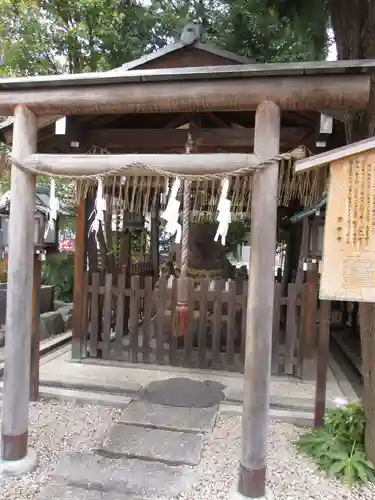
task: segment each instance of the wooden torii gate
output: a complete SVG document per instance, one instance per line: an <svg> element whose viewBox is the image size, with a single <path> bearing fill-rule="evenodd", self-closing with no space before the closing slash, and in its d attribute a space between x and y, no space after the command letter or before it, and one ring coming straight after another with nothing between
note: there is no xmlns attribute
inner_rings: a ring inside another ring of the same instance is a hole
<svg viewBox="0 0 375 500"><path fill-rule="evenodd" d="M243 432L244 437L241 456L239 492L249 498L261 498L264 494L266 467L267 420L269 399L270 370L274 287L274 250L276 246L276 235L278 172L278 161L262 166L262 161L279 153L280 111L278 106L272 102L263 102L258 107L256 115L254 155L238 154L147 155L140 163L157 165L174 173L190 173L230 171L246 167L255 168L252 207L252 247L251 260L252 278L250 282L247 321L247 338ZM33 218L35 199L36 176L27 170L32 165L48 165L46 172L66 175L89 174L104 174L108 169L140 161L139 154L130 159L128 155L99 156L71 155L39 155L35 153L37 142L37 122L35 114L26 106L18 105L15 110L13 146L13 158L18 166L12 165L11 207L18 207L10 213L10 230L9 253L6 358L3 403L4 409L1 442L1 458L4 468L18 465L23 472L36 465L36 457L28 448L28 404L29 400L31 303L33 268ZM142 175L148 172L142 169Z"/></svg>
<svg viewBox="0 0 375 500"><path fill-rule="evenodd" d="M264 161L278 154L280 133L280 107L288 109L343 109L349 105L352 109L361 109L366 106L369 94L369 78L367 74L310 76L297 73L285 77L285 68L280 68L283 76L253 77L249 68L241 67L241 78L228 78L223 82L210 78L215 69L201 67L194 81L159 82L151 80L144 85L140 76L129 75L130 82L120 86L122 76L109 88L104 85L105 77L96 75L91 88L85 88L81 81L75 89L64 87L70 77L60 77L62 89L55 86L47 88L51 77L46 77L45 88L22 88L0 90L0 115L15 115L13 134L13 156L9 234L8 296L6 323L7 333L3 398L3 414L0 470L17 474L28 472L36 466L36 455L28 449L28 419L31 323L32 309L33 243L36 173L29 167L46 165L45 172L58 175L99 174L108 171L110 164L114 168L136 162L167 168L173 174L229 172L242 168L254 169L252 209L251 253L246 345L242 446L237 498L266 498L265 483L274 284L274 259L276 243L276 227L278 162ZM199 111L214 110L256 109L254 155L230 154L152 155L148 157L121 155L112 156L48 155L37 155L37 115L53 115L94 113ZM77 75L83 80L88 75ZM250 78L244 77L247 69ZM80 260L75 265L84 265Z"/></svg>

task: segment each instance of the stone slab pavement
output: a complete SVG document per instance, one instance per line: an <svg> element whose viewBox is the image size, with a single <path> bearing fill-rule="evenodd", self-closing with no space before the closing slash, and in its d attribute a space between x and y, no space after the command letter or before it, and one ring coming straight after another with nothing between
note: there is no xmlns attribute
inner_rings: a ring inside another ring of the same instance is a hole
<svg viewBox="0 0 375 500"><path fill-rule="evenodd" d="M216 406L205 408L168 407L163 405L149 403L146 401L138 400L140 401L133 401L121 414L118 421L122 424L138 425L151 428L164 429L174 431L178 431L204 433L211 432L214 426L217 413L219 408Z"/></svg>
<svg viewBox="0 0 375 500"><path fill-rule="evenodd" d="M134 401L125 409L104 438L100 449L82 453L68 453L60 459L52 476L52 482L38 495L37 500L50 500L58 498L62 500L119 500L124 497L133 500L166 500L181 494L192 488L197 479L197 470L195 466L199 463L204 442L204 436L213 430L218 410L218 405L210 408L198 408L164 407L143 401Z"/></svg>
<svg viewBox="0 0 375 500"><path fill-rule="evenodd" d="M203 443L202 435L186 432L180 432L129 425L117 423L112 428L108 437L104 440L103 447L103 452L109 456L124 456L146 460L155 460L174 465L184 464L193 466L199 464Z"/></svg>
<svg viewBox="0 0 375 500"><path fill-rule="evenodd" d="M61 458L52 476L53 484L69 488L75 487L87 490L93 490L111 493L118 493L135 497L159 498L169 498L180 494L193 486L196 479L195 469L184 466L172 467L156 461L137 460L124 457L115 459L86 452L67 454ZM38 500L48 500L48 488L39 495Z"/></svg>
<svg viewBox="0 0 375 500"><path fill-rule="evenodd" d="M50 484L43 492L43 496L39 498L46 500L124 500L127 498L130 500L149 500L150 497L128 496L125 497L123 492L109 491L103 491L69 486L58 484ZM164 499L158 496L158 500L164 500Z"/></svg>

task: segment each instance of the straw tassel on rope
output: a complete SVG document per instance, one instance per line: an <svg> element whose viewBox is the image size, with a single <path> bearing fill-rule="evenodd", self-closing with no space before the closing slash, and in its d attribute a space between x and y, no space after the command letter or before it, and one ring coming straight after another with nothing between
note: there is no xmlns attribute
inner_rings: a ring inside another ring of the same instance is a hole
<svg viewBox="0 0 375 500"><path fill-rule="evenodd" d="M186 179L183 182L183 202L182 225L181 258L181 264L180 277L178 278L177 289L177 303L174 317L173 328L173 333L175 337L186 335L188 328L188 321L189 317L188 306L188 249L189 227L190 204L191 196L191 181ZM186 145L186 153L190 154L193 146L190 131Z"/></svg>

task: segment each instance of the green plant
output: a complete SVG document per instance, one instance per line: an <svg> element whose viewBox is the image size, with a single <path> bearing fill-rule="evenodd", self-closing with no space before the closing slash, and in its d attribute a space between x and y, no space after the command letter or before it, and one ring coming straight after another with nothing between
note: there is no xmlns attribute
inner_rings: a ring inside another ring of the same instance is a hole
<svg viewBox="0 0 375 500"><path fill-rule="evenodd" d="M245 242L249 232L250 228L249 223L241 220L234 220L229 224L225 248L228 253L232 252L236 254L237 247Z"/></svg>
<svg viewBox="0 0 375 500"><path fill-rule="evenodd" d="M297 443L297 449L313 458L320 469L325 471L332 476L343 476L350 487L357 482L366 483L375 479L375 474L373 465L367 458L364 447L364 441L366 422L363 406L359 401L327 412L324 428L311 431L301 436Z"/></svg>
<svg viewBox="0 0 375 500"><path fill-rule="evenodd" d="M72 302L73 298L74 276L74 254L70 253L62 253L52 257L44 263L42 279L44 283L54 286L55 294L56 299L66 302Z"/></svg>
<svg viewBox="0 0 375 500"><path fill-rule="evenodd" d="M364 445L364 439L366 420L364 410L362 404L358 402L359 403L350 403L343 407L328 411L325 420L325 427L327 431L335 436L339 436L349 441L355 442L361 445Z"/></svg>

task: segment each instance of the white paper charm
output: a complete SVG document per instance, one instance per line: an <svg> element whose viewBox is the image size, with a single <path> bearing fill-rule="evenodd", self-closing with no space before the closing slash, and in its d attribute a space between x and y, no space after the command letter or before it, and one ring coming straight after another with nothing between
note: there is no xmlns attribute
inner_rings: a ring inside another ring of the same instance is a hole
<svg viewBox="0 0 375 500"><path fill-rule="evenodd" d="M50 191L49 208L48 221L47 225L45 229L44 238L46 238L47 234L55 229L55 225L59 208L59 201L56 195L56 187L55 180L51 177Z"/></svg>
<svg viewBox="0 0 375 500"><path fill-rule="evenodd" d="M103 182L101 178L98 179L97 194L95 202L95 207L90 217L94 216L94 219L91 225L89 230L89 234L94 231L96 238L101 224L104 220L104 213L106 210L106 201L103 195Z"/></svg>
<svg viewBox="0 0 375 500"><path fill-rule="evenodd" d="M226 177L222 182L222 189L218 206L218 215L217 219L219 223L217 231L215 236L214 241L218 241L220 236L222 245L225 246L226 241L226 237L229 225L231 221L231 201L227 197L228 192L229 188L229 181Z"/></svg>
<svg viewBox="0 0 375 500"><path fill-rule="evenodd" d="M161 218L167 221L166 227L165 228L166 232L172 235L176 235L176 244L178 237L181 241L181 226L178 222L179 212L180 206L180 202L177 198L178 191L181 183L179 178L176 178L172 186L171 191L170 197L165 211L161 214Z"/></svg>

